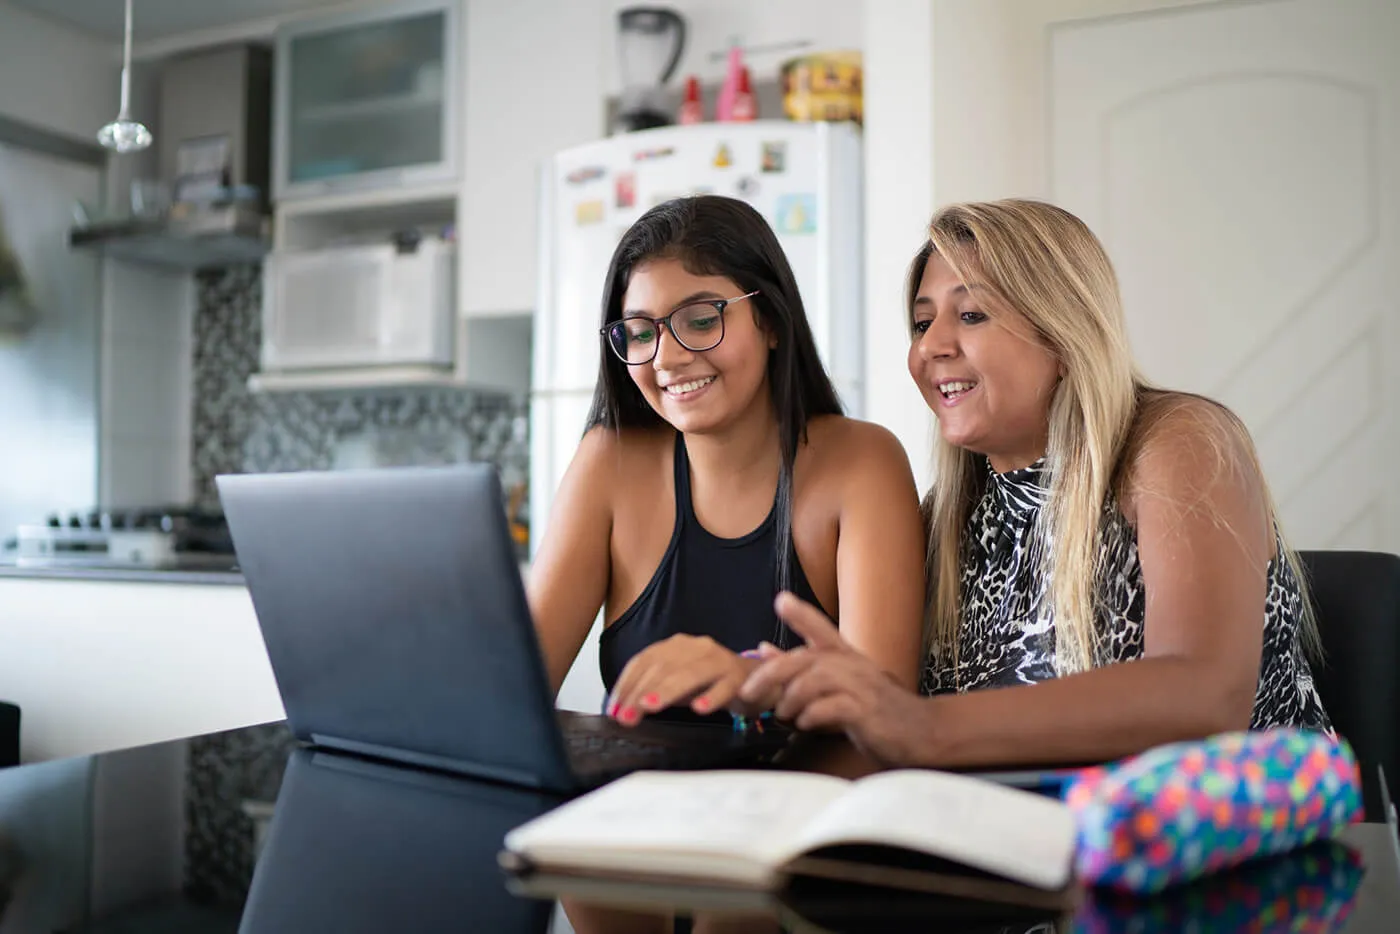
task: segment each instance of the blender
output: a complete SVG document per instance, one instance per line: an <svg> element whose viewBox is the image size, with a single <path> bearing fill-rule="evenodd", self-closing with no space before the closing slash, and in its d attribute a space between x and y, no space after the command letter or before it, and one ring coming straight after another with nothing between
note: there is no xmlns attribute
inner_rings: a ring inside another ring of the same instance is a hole
<svg viewBox="0 0 1400 934"><path fill-rule="evenodd" d="M678 67L684 46L686 31L685 20L674 10L661 7L630 7L618 11L618 35L619 69L623 86L613 132L627 132L669 125L673 122L672 111L664 86Z"/></svg>

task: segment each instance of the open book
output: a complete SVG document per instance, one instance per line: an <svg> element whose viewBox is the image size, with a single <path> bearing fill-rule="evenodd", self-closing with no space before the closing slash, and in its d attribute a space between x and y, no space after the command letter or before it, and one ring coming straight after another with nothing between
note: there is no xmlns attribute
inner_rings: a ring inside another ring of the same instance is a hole
<svg viewBox="0 0 1400 934"><path fill-rule="evenodd" d="M767 771L639 772L585 795L511 831L504 840L503 866L561 876L606 877L768 890L781 889L793 876L820 877L962 897L1051 907L1065 904L1071 881L1076 832L1071 812L1057 800L966 776L930 771L908 770L881 773L855 781L808 773Z"/></svg>

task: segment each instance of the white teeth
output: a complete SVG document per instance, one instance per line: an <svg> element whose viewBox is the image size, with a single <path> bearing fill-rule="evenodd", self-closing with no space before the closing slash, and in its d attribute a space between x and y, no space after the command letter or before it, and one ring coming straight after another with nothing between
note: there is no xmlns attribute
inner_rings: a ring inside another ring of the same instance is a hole
<svg viewBox="0 0 1400 934"><path fill-rule="evenodd" d="M677 395L695 391L707 385L714 380L715 377L711 376L702 379L668 385L666 388L667 393Z"/></svg>
<svg viewBox="0 0 1400 934"><path fill-rule="evenodd" d="M974 387L977 383L966 381L949 381L951 382L940 383L938 387L940 392L946 396L950 396L967 391Z"/></svg>

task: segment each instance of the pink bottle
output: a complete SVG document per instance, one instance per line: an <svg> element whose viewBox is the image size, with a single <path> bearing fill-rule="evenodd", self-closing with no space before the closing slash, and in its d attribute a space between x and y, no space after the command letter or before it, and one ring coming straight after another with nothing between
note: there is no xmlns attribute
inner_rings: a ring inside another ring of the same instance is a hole
<svg viewBox="0 0 1400 934"><path fill-rule="evenodd" d="M730 46L726 74L720 90L716 106L716 120L723 122L733 119L733 111L735 99L739 92L740 78L743 67L742 53L739 45L736 41Z"/></svg>
<svg viewBox="0 0 1400 934"><path fill-rule="evenodd" d="M741 70L736 94L731 107L731 120L736 121L752 121L758 118L756 100L751 90L749 69L745 66Z"/></svg>

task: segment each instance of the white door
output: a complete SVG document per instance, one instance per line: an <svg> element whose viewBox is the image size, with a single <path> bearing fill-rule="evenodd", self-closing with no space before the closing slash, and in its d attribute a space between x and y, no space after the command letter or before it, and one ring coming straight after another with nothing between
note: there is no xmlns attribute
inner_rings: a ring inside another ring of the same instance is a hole
<svg viewBox="0 0 1400 934"><path fill-rule="evenodd" d="M1393 477L1400 454L1400 4L1390 0L1269 0L1219 4L1063 25L1051 30L1049 77L1052 199L1081 215L1106 242L1121 277L1133 346L1148 376L1161 384L1208 394L1230 405L1251 428L1293 546L1304 548L1359 548L1400 552L1400 486Z"/></svg>

